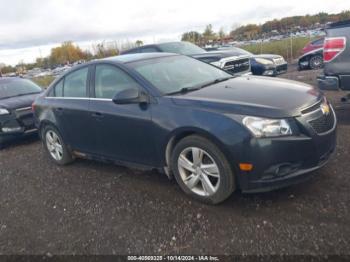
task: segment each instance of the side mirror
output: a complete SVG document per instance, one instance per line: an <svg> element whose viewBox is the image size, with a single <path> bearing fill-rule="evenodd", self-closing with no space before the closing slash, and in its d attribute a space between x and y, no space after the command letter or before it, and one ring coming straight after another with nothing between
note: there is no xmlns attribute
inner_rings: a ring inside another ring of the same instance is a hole
<svg viewBox="0 0 350 262"><path fill-rule="evenodd" d="M149 99L148 95L142 92L137 88L132 88L128 89L121 91L114 96L113 99L112 99L115 104L123 104L142 103L149 103Z"/></svg>

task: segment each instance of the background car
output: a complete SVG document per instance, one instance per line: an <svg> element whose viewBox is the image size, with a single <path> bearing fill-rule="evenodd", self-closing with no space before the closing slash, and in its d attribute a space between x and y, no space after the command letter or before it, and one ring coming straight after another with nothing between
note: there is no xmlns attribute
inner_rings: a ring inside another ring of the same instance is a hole
<svg viewBox="0 0 350 262"><path fill-rule="evenodd" d="M162 52L175 53L190 56L204 62L212 64L223 69L231 74L241 75L244 74L248 74L251 72L250 67L250 60L248 54L233 52L229 50L218 50L209 52L193 44L188 42L183 41L181 42L173 42L157 44L147 45L127 50L122 52L121 54L147 53L156 52Z"/></svg>
<svg viewBox="0 0 350 262"><path fill-rule="evenodd" d="M298 70L303 70L310 69L314 70L322 68L324 64L323 59L323 47L322 47L318 49L315 49L309 52L304 54L298 58Z"/></svg>
<svg viewBox="0 0 350 262"><path fill-rule="evenodd" d="M308 43L302 50L302 54L304 54L308 53L317 49L323 48L324 38L324 37L320 38L319 38Z"/></svg>
<svg viewBox="0 0 350 262"><path fill-rule="evenodd" d="M239 55L248 55L250 58L251 67L251 71L253 75L276 76L287 72L288 64L282 56L273 54L265 54L255 55L243 49L237 47L230 46L226 47L208 48L211 50L230 50L230 52Z"/></svg>
<svg viewBox="0 0 350 262"><path fill-rule="evenodd" d="M350 49L350 20L329 24L326 28L326 36L324 44L324 52L323 54L325 63L323 75L318 77L318 84L320 89L339 90L339 89L348 91L350 88L350 57L349 53ZM350 94L349 94L341 99L344 103L350 99Z"/></svg>
<svg viewBox="0 0 350 262"><path fill-rule="evenodd" d="M15 78L0 78L0 147L4 147L4 143L23 136L31 134L37 131L35 125L31 106L35 99L42 91L42 90L39 86L27 79Z"/></svg>
<svg viewBox="0 0 350 262"><path fill-rule="evenodd" d="M263 78L254 76L233 76L225 71L187 56L165 53L147 53L143 54L125 55L96 61L74 68L55 81L46 92L37 98L33 106L40 134L49 157L58 165L69 164L77 157L109 161L124 165L163 170L169 177L173 175L184 192L203 202L215 204L226 199L238 188L245 192L258 192L272 190L302 181L311 176L310 172L323 166L335 148L337 122L332 107L319 90L306 84L282 79Z"/></svg>

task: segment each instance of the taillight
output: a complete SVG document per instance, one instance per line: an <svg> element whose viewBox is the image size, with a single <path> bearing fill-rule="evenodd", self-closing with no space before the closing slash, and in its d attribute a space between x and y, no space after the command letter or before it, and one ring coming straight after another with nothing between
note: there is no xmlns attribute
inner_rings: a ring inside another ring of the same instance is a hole
<svg viewBox="0 0 350 262"><path fill-rule="evenodd" d="M35 110L35 106L34 101L31 106L31 107L33 114Z"/></svg>
<svg viewBox="0 0 350 262"><path fill-rule="evenodd" d="M345 50L346 44L346 38L344 37L337 37L333 38L325 38L324 44L324 48L323 53L324 62L329 62L332 60Z"/></svg>

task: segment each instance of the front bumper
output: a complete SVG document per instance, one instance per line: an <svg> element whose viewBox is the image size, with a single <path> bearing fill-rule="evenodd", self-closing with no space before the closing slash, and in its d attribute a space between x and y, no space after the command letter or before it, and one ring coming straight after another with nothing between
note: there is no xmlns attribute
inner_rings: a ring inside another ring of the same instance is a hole
<svg viewBox="0 0 350 262"><path fill-rule="evenodd" d="M331 114L334 114L334 123L333 128L322 134L317 134L309 124L310 118L313 119L320 111L308 113L304 116L295 119L295 123L301 131L298 135L287 137L257 139L252 138L247 145L242 146L242 153L239 162L252 163L254 167L252 171L248 172L240 172L238 178L240 187L243 192L264 192L284 187L301 182L313 176L313 172L326 164L329 158L334 151L336 146L336 119L333 109Z"/></svg>
<svg viewBox="0 0 350 262"><path fill-rule="evenodd" d="M34 121L34 117L30 110L25 111L15 111L8 115L1 116L0 121L0 144L11 141L18 138L25 136L30 135L37 132L37 128L35 126Z"/></svg>
<svg viewBox="0 0 350 262"><path fill-rule="evenodd" d="M273 67L267 68L265 68L264 73L263 71L262 75L267 76L276 76L287 72L288 66L286 62L285 64L279 65Z"/></svg>

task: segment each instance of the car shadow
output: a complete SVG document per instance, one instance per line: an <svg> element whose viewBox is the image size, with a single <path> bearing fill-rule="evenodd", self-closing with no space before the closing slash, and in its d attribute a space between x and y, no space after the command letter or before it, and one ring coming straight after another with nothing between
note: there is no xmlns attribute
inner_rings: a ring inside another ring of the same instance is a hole
<svg viewBox="0 0 350 262"><path fill-rule="evenodd" d="M0 146L0 150L8 149L14 147L30 144L38 141L39 139L39 138L38 134L32 134L27 136L16 138L10 141L7 141Z"/></svg>

